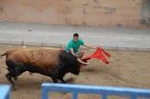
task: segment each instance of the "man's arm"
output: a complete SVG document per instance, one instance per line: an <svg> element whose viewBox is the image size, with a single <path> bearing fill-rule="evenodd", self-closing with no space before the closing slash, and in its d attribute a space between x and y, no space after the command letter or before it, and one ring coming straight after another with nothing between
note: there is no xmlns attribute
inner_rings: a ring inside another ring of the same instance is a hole
<svg viewBox="0 0 150 99"><path fill-rule="evenodd" d="M91 45L87 45L83 44L83 46L91 49L96 49L97 47Z"/></svg>
<svg viewBox="0 0 150 99"><path fill-rule="evenodd" d="M71 54L75 55L73 56L79 57L74 53L73 48L68 49L70 50Z"/></svg>

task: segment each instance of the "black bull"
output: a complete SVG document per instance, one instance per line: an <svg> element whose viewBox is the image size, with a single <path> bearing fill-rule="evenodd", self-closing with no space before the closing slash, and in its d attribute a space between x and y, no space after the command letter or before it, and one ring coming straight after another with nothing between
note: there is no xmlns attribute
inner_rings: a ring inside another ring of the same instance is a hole
<svg viewBox="0 0 150 99"><path fill-rule="evenodd" d="M65 74L70 72L71 73L77 75L79 75L80 69L80 62L78 62L77 58L71 54L65 51L53 49L18 49L20 50L15 50L7 51L3 54L0 55L1 56L5 56L6 54L6 64L8 68L8 72L6 75L7 80L12 84L13 88L15 88L15 84L12 78L14 78L14 80L17 80L17 76L18 76L25 72L26 71L28 71L32 73L39 73L43 75L48 76L52 78L53 82L57 83L59 79L62 83L63 83L67 82L62 78L66 75Z"/></svg>

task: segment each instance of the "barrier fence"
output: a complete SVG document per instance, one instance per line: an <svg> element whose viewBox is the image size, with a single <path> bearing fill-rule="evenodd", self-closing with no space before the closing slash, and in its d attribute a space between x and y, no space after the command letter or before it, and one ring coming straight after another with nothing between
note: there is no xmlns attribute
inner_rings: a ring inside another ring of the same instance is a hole
<svg viewBox="0 0 150 99"><path fill-rule="evenodd" d="M10 87L11 89L10 85L0 85L0 99L10 99Z"/></svg>
<svg viewBox="0 0 150 99"><path fill-rule="evenodd" d="M138 98L142 97L142 99L150 99L150 90L148 89L131 88L116 87L100 86L84 85L68 84L63 84L47 83L43 83L42 86L42 99L51 99L48 94L51 92L63 92L72 93L72 99L78 99L78 94L97 94L101 96L101 98L99 99L108 99L106 98L111 95L122 96L126 96L131 98L129 99L140 99Z"/></svg>

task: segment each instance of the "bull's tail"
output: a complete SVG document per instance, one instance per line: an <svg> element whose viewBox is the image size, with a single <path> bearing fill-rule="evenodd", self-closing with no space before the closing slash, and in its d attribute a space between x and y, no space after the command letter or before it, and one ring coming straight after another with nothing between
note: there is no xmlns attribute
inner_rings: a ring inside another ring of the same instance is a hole
<svg viewBox="0 0 150 99"><path fill-rule="evenodd" d="M0 53L0 57L9 55L12 51L7 51L1 54Z"/></svg>
<svg viewBox="0 0 150 99"><path fill-rule="evenodd" d="M6 52L1 54L0 53L0 57L3 56L7 55Z"/></svg>

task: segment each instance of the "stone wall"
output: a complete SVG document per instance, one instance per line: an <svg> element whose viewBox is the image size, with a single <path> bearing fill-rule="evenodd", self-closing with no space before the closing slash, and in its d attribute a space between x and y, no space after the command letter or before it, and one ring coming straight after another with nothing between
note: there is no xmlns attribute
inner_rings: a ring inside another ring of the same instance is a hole
<svg viewBox="0 0 150 99"><path fill-rule="evenodd" d="M120 26L135 27L139 27L139 25L141 17L141 9L142 1L140 0L0 0L0 20L4 21L19 22L39 23L46 24L51 24L55 25L57 24L74 25L95 26L107 27L112 26Z"/></svg>

